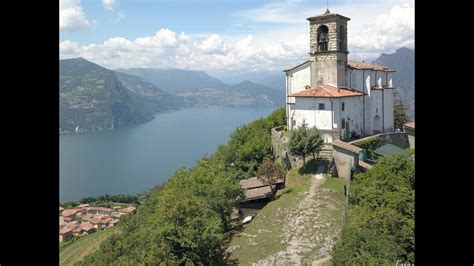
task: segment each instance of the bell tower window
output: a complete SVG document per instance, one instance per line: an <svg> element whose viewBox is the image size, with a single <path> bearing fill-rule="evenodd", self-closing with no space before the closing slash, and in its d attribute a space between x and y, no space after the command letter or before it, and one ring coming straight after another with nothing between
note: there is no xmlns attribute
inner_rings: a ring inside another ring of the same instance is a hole
<svg viewBox="0 0 474 266"><path fill-rule="evenodd" d="M328 27L324 25L323 25L318 28L317 36L318 50L318 51L323 52L328 51L329 36L328 31Z"/></svg>

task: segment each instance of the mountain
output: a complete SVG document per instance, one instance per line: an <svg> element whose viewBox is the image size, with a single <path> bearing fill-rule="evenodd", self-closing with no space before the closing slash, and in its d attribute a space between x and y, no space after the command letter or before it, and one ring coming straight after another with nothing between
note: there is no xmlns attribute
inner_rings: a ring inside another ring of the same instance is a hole
<svg viewBox="0 0 474 266"><path fill-rule="evenodd" d="M236 84L247 80L267 86L273 89L281 90L285 90L285 74L282 70L276 71L268 71L264 70L254 71L223 70L213 70L210 74L226 83L232 84Z"/></svg>
<svg viewBox="0 0 474 266"><path fill-rule="evenodd" d="M137 77L115 72L81 58L60 60L60 129L63 133L76 130L83 131L96 131L141 123L153 119L153 113L173 109L184 105L181 98L174 96L155 87L151 84Z"/></svg>
<svg viewBox="0 0 474 266"><path fill-rule="evenodd" d="M214 77L210 76L206 72L177 69L157 69L133 68L131 69L118 69L117 71L138 76L150 82L168 92L185 98L186 104L195 107L208 107L212 106L227 107L234 107L257 106L263 107L280 106L284 104L284 82L282 83L283 87L279 90L273 89L267 86L246 80L235 84L227 84Z"/></svg>
<svg viewBox="0 0 474 266"><path fill-rule="evenodd" d="M133 75L138 76L150 82L154 85L162 89L171 93L176 93L196 89L211 87L218 87L224 85L222 81L210 76L205 71L199 71L176 69L160 69L138 68L131 68L129 69L117 69L117 71Z"/></svg>
<svg viewBox="0 0 474 266"><path fill-rule="evenodd" d="M372 62L373 63L393 68L397 71L393 75L393 80L396 90L402 101L407 108L407 114L410 119L414 120L415 94L414 71L414 51L415 50L403 47L396 50L395 53L389 54L382 53L379 58Z"/></svg>
<svg viewBox="0 0 474 266"><path fill-rule="evenodd" d="M137 76L131 75L124 73L116 71L116 75L125 88L132 92L132 95L136 102L154 113L177 110L185 108L190 106L183 97L176 96L158 88L149 82Z"/></svg>
<svg viewBox="0 0 474 266"><path fill-rule="evenodd" d="M228 107L263 107L282 106L284 103L284 91L277 91L266 86L249 81L245 81L234 85L224 84L219 86L190 90L177 93L178 96L182 96L195 106L198 107L223 106Z"/></svg>

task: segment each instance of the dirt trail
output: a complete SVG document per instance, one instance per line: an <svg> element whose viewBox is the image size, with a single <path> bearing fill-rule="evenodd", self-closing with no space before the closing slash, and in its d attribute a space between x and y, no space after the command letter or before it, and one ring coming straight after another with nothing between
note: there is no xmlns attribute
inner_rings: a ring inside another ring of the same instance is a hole
<svg viewBox="0 0 474 266"><path fill-rule="evenodd" d="M328 260L333 246L336 242L339 235L339 230L335 229L339 226L334 226L335 221L327 216L322 210L326 210L335 208L335 206L326 193L328 189L318 187L325 182L326 177L321 174L323 169L319 168L317 173L311 180L311 184L309 190L304 193L297 207L291 210L285 218L281 244L287 244L286 250L278 252L256 262L252 265L324 265Z"/></svg>

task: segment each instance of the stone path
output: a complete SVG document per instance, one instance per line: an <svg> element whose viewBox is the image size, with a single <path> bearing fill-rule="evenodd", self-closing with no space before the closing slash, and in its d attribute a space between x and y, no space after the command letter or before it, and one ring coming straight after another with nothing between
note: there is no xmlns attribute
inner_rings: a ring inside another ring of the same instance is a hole
<svg viewBox="0 0 474 266"><path fill-rule="evenodd" d="M278 252L256 262L252 265L324 265L329 259L330 253L339 236L339 226L335 226L335 221L325 214L321 209L328 209L336 208L329 198L327 194L328 189L318 188L326 179L322 173L325 167L319 168L317 174L311 180L311 185L308 191L304 193L297 207L291 210L284 218L284 224L281 243L287 245L285 250Z"/></svg>

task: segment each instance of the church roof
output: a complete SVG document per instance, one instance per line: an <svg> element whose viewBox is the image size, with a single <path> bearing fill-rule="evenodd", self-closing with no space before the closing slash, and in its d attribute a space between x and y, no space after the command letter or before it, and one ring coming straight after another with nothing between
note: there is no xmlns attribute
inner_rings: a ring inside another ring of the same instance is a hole
<svg viewBox="0 0 474 266"><path fill-rule="evenodd" d="M371 64L363 62L353 61L348 61L347 67L352 69L367 70L385 71L388 72L394 72L396 71L387 67L375 64Z"/></svg>
<svg viewBox="0 0 474 266"><path fill-rule="evenodd" d="M340 19L348 21L351 19L349 18L336 13L330 13L329 10L326 10L326 11L324 14L310 17L307 18L307 20L312 21L317 21L331 19Z"/></svg>
<svg viewBox="0 0 474 266"><path fill-rule="evenodd" d="M385 72L395 72L395 70L385 66L383 66L376 64L372 64L363 62L355 61L348 61L347 66L347 68L353 69L364 70L387 71ZM299 64L284 70L283 71L283 72L287 72L293 70L310 62L311 60L309 59Z"/></svg>
<svg viewBox="0 0 474 266"><path fill-rule="evenodd" d="M310 62L312 60L307 59L309 60L304 61L304 62L297 65L284 70L283 71L283 72L287 72L295 69L306 64Z"/></svg>
<svg viewBox="0 0 474 266"><path fill-rule="evenodd" d="M346 97L361 96L364 94L356 90L344 88L338 88L333 86L327 85L319 85L321 86L313 87L309 88L299 92L292 94L288 96L295 97L312 97L333 98Z"/></svg>

